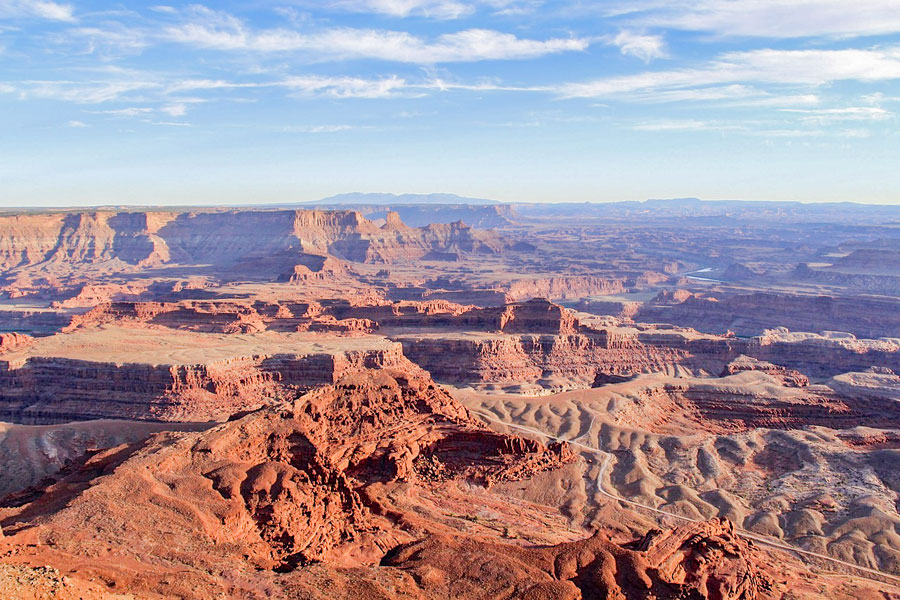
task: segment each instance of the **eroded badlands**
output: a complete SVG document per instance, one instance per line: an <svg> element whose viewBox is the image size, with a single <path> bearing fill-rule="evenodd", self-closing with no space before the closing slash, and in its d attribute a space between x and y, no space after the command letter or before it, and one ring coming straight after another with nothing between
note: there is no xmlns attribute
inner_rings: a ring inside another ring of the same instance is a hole
<svg viewBox="0 0 900 600"><path fill-rule="evenodd" d="M102 211L10 214L0 217L0 416L0 598L710 598L900 598L900 278L896 208L868 206L847 214L833 207L679 204L379 207L333 210Z"/></svg>

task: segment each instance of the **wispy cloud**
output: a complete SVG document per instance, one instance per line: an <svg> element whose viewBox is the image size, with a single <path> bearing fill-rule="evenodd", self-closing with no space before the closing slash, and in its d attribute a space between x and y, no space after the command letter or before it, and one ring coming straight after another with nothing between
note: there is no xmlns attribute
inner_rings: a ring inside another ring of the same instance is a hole
<svg viewBox="0 0 900 600"><path fill-rule="evenodd" d="M722 36L741 36L771 38L834 37L849 37L891 34L900 32L900 11L895 0L769 0L652 0L644 1L622 2L608 10L609 14L627 15L632 23L644 26L707 32Z"/></svg>
<svg viewBox="0 0 900 600"><path fill-rule="evenodd" d="M9 85L22 99L39 98L57 100L82 104L96 104L118 100L126 94L139 90L146 90L158 87L158 83L142 81L129 81L55 80L28 80Z"/></svg>
<svg viewBox="0 0 900 600"><path fill-rule="evenodd" d="M834 108L812 109L781 109L782 111L801 115L801 119L806 122L825 123L836 121L880 121L893 117L892 113L880 107L868 106L862 107L850 107Z"/></svg>
<svg viewBox="0 0 900 600"><path fill-rule="evenodd" d="M67 127L74 128L85 128L89 126L84 122L79 120L78 120L71 120L66 123Z"/></svg>
<svg viewBox="0 0 900 600"><path fill-rule="evenodd" d="M817 86L838 81L852 80L861 81L878 81L900 79L900 47L833 50L782 50L766 49L726 53L718 59L697 68L655 71L563 85L560 92L567 97L608 97L626 94L646 93L656 90L694 89L709 86L748 82L805 86Z"/></svg>
<svg viewBox="0 0 900 600"><path fill-rule="evenodd" d="M322 95L340 98L384 98L397 95L411 86L402 78L395 76L377 79L369 79L349 77L296 76L287 78L274 84L283 87L287 88L296 93L306 95Z"/></svg>
<svg viewBox="0 0 900 600"><path fill-rule="evenodd" d="M453 0L334 0L320 4L329 8L354 12L375 13L397 17L420 16L438 19L455 19L475 12L475 7L473 3Z"/></svg>
<svg viewBox="0 0 900 600"><path fill-rule="evenodd" d="M133 117L148 114L154 112L155 109L148 107L127 107L127 108L92 111L94 114L98 114L119 117Z"/></svg>
<svg viewBox="0 0 900 600"><path fill-rule="evenodd" d="M401 18L414 16L442 20L448 20L471 16L483 9L499 15L527 14L542 4L542 0L336 0L318 1L308 0L304 5L315 6L321 9L378 14Z"/></svg>
<svg viewBox="0 0 900 600"><path fill-rule="evenodd" d="M762 123L758 122L750 123L689 119L675 119L671 120L658 120L642 122L631 126L634 131L657 133L680 133L707 132L734 135L769 138L862 138L869 137L872 133L865 129L838 129L834 130L820 127L809 127L797 128L774 122Z"/></svg>
<svg viewBox="0 0 900 600"><path fill-rule="evenodd" d="M34 18L61 21L74 21L73 5L59 3L46 0L0 0L0 18L11 19L21 19Z"/></svg>
<svg viewBox="0 0 900 600"><path fill-rule="evenodd" d="M271 53L284 52L304 52L317 60L360 59L373 59L403 63L426 64L496 60L529 59L551 54L586 50L590 44L589 39L572 37L539 40L520 38L513 34L487 29L470 29L441 35L431 40L402 31L349 28L332 28L310 33L302 33L288 28L252 29L235 16L201 7L193 7L193 20L166 28L163 36L170 41L209 49Z"/></svg>

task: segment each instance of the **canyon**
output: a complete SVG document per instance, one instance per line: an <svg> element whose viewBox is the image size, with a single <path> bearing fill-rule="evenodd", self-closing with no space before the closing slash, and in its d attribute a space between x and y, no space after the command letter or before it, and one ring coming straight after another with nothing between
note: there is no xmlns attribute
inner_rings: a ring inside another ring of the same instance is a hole
<svg viewBox="0 0 900 600"><path fill-rule="evenodd" d="M754 203L654 202L580 206L361 202L354 196L305 207L242 209L29 211L0 216L0 597L135 598L707 598L711 599L900 598L900 484L895 474L900 439L900 296L894 208L783 207L774 213Z"/></svg>

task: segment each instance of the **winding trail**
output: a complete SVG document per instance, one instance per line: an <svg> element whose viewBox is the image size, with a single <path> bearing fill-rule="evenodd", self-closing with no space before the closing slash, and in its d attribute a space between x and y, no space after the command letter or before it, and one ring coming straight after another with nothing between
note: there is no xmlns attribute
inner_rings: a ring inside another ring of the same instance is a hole
<svg viewBox="0 0 900 600"><path fill-rule="evenodd" d="M604 478L609 468L613 454L576 441L589 433L591 428L585 433L571 440L556 436L534 428L500 420L494 414L487 411L471 409L473 412L491 422L559 442L564 442L603 458L597 478L597 487L600 494L612 500L653 512L658 514L693 523L702 521L666 511L628 499L606 490L604 486ZM819 553L799 548L761 536L736 527L736 532L739 536L767 546L804 556L815 558L853 569L861 573L863 578L883 584L887 579L894 586L900 587L900 577L896 576ZM866 575L874 575L880 579L875 579ZM595 423L592 419L590 428Z"/></svg>

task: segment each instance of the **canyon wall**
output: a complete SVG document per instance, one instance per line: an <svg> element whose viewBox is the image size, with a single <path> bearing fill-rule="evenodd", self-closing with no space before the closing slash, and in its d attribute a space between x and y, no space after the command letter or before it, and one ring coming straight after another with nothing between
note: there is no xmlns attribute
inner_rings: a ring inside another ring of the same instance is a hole
<svg viewBox="0 0 900 600"><path fill-rule="evenodd" d="M122 364L65 358L32 356L19 361L0 360L0 420L31 424L43 424L104 418L169 421L200 421L221 420L241 411L250 410L279 399L290 398L310 388L333 383L346 373L371 368L394 367L416 372L418 368L403 357L400 344L391 344L388 348L334 353L322 352L303 355L278 353L241 357L199 364Z"/></svg>
<svg viewBox="0 0 900 600"><path fill-rule="evenodd" d="M841 297L837 296L807 296L757 292L758 293L715 297L703 297L691 294L679 301L660 296L657 301L644 304L634 318L638 321L668 323L689 327L708 333L724 333L729 330L741 336L761 335L766 329L784 327L796 331L820 332L830 330L849 332L865 338L900 337L900 298L872 296Z"/></svg>
<svg viewBox="0 0 900 600"><path fill-rule="evenodd" d="M526 334L522 335L399 335L394 338L403 344L404 354L431 373L439 381L460 384L487 383L514 386L524 383L537 384L548 389L563 389L575 387L590 387L599 371L610 374L628 374L664 370L686 359L687 354L682 351L648 346L605 332L589 334L547 335Z"/></svg>
<svg viewBox="0 0 900 600"><path fill-rule="evenodd" d="M99 276L139 273L165 265L197 265L221 275L272 280L280 278L288 280L298 275L294 267L303 266L310 272L344 270L334 259L364 263L388 263L421 259L430 253L441 255L494 254L513 247L509 241L490 231L477 231L460 221L416 227L405 226L396 213L389 212L382 227L353 210L221 210L186 212L124 212L90 211L74 213L46 213L0 216L0 266L11 294L34 287L58 288L62 281L77 275L94 284ZM299 269L301 276L309 274Z"/></svg>

